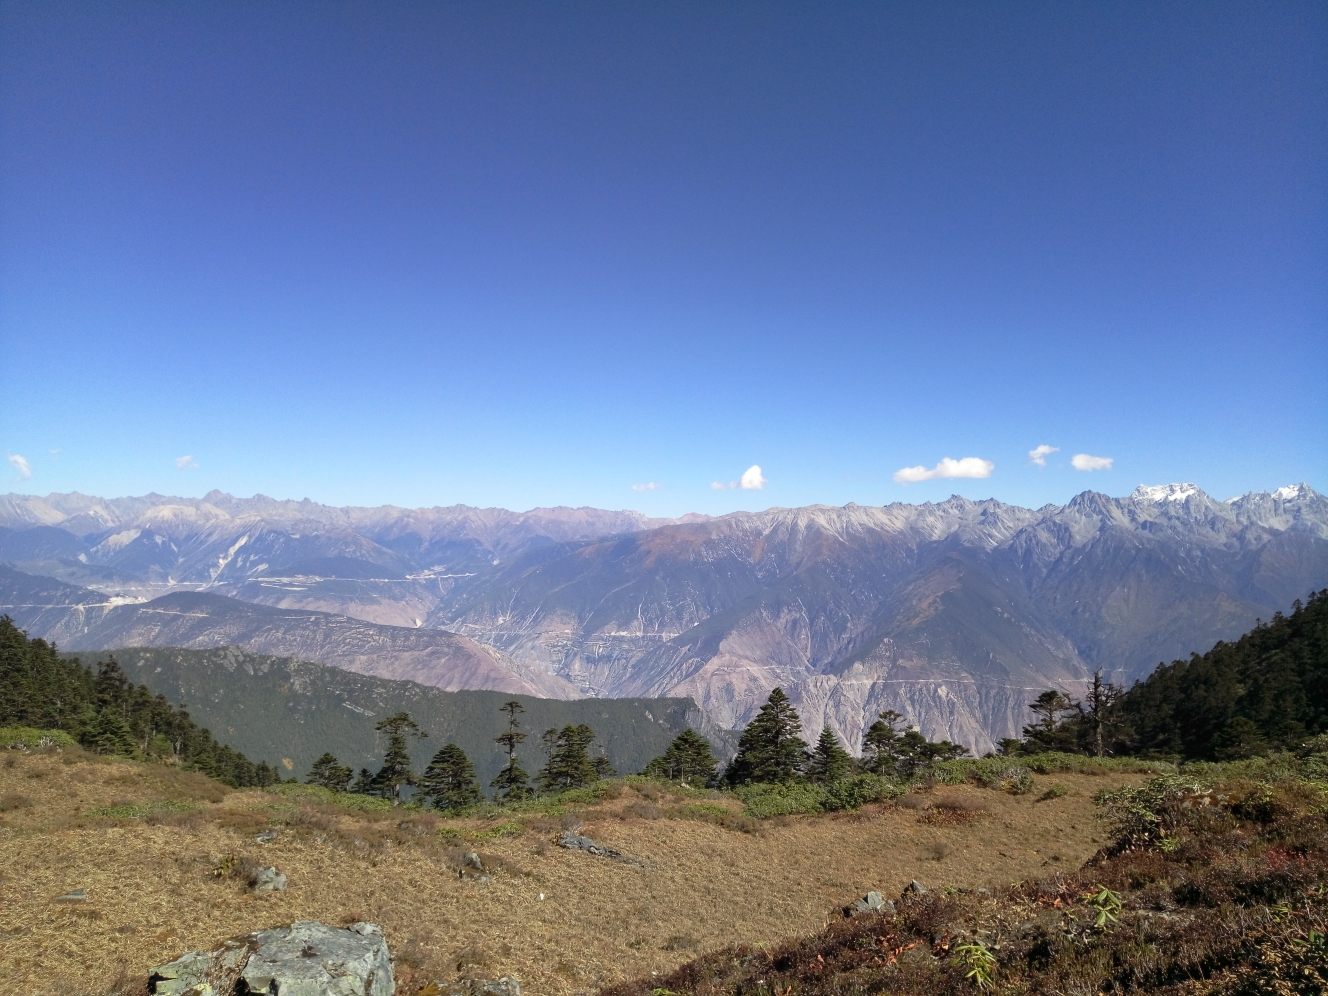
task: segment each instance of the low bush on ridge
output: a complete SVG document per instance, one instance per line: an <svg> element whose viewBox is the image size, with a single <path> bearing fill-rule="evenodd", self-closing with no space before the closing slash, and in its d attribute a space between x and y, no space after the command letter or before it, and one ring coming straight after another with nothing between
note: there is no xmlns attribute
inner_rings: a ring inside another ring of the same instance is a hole
<svg viewBox="0 0 1328 996"><path fill-rule="evenodd" d="M857 809L870 802L884 801L904 794L905 788L879 775L860 774L824 785L807 782L797 782L782 784L756 784L736 786L732 793L743 802L745 814L757 820L780 815L809 814Z"/></svg>

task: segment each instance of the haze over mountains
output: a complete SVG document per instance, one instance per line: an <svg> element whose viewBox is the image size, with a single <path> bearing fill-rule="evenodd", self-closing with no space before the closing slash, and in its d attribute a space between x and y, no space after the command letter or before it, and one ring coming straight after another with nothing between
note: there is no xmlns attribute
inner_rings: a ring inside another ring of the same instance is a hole
<svg viewBox="0 0 1328 996"><path fill-rule="evenodd" d="M797 508L669 520L591 509L358 509L212 493L200 500L157 496L107 500L78 495L0 497L0 606L28 631L76 648L235 645L448 688L488 688L553 697L691 697L725 728L744 724L776 684L789 691L812 734L827 722L855 749L865 726L884 708L897 708L933 737L946 736L981 751L1026 723L1029 695L1052 685L1074 690L1099 666L1121 681L1141 677L1157 664L1231 638L1328 582L1328 500L1304 484L1217 502L1192 484L1141 487L1119 500L1092 491L1039 510L956 497L937 504Z"/></svg>

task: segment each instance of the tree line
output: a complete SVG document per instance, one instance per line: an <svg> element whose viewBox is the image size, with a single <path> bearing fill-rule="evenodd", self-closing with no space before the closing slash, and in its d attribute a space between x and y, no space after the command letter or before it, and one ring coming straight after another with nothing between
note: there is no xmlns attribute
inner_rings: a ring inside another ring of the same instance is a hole
<svg viewBox="0 0 1328 996"><path fill-rule="evenodd" d="M1327 588L1295 602L1290 616L1278 613L1233 642L1218 642L1208 653L1165 664L1127 690L1104 680L1100 670L1087 685L1082 700L1050 688L1029 705L1036 717L1018 737L1000 741L999 753L1013 755L1058 751L1104 756L1112 755L1219 761L1241 760L1274 751L1295 750L1311 738L1328 732L1328 592Z"/></svg>
<svg viewBox="0 0 1328 996"><path fill-rule="evenodd" d="M689 727L676 736L664 753L647 764L642 774L697 786L730 787L760 783L788 784L806 781L829 786L863 773L907 780L935 762L969 754L967 748L947 741L931 742L915 729L902 729L903 717L894 711L883 713L864 737L864 757L855 760L827 726L812 747L801 738L801 721L786 694L777 687L741 736L737 754L722 773L709 743ZM405 712L380 720L376 727L389 738L383 766L376 775L363 768L357 777L330 752L313 764L308 781L336 791L368 793L399 802L407 785L424 805L444 811L461 811L485 799L470 759L456 743L445 744L421 774L411 770L407 738L427 736ZM614 773L590 726L582 724L548 729L540 738L547 761L532 778L522 766L519 750L529 736L521 728L519 716L525 709L515 699L502 705L507 728L493 739L508 761L490 783L496 801L506 803L591 785Z"/></svg>
<svg viewBox="0 0 1328 996"><path fill-rule="evenodd" d="M113 658L98 663L95 671L72 659L61 657L53 645L39 639L29 639L8 616L0 616L0 726L14 725L67 731L82 747L95 752L144 759L172 760L235 787L263 787L281 781L279 769L264 762L254 763L243 754L215 740L207 729L197 726L184 706L175 706L160 694L154 696L145 686L133 684Z"/></svg>

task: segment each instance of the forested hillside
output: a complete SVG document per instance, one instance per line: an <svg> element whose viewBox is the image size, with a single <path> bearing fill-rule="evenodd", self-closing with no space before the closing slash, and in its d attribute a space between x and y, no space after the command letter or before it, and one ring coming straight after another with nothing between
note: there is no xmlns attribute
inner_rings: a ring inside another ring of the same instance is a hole
<svg viewBox="0 0 1328 996"><path fill-rule="evenodd" d="M374 726L383 717L407 711L430 737L409 744L418 771L445 742L455 742L470 756L484 785L501 769L503 758L492 739L506 726L498 707L515 696L523 705L522 728L532 735L522 751L522 762L532 771L545 763L537 740L546 728L585 724L593 728L613 767L623 773L635 772L664 751L674 736L691 725L709 736L721 758L730 757L736 735L721 731L688 699L553 700L488 691L450 692L412 682L382 679L296 659L251 653L233 646L197 651L175 647L118 649L113 655L131 678L171 701L187 703L191 714L225 740L254 755L291 762L282 768L283 777L304 777L313 761L327 751L354 768L378 766L385 745ZM112 654L92 651L77 654L88 667Z"/></svg>
<svg viewBox="0 0 1328 996"><path fill-rule="evenodd" d="M1119 733L1131 753L1183 755L1186 759L1226 760L1252 756L1269 750L1294 749L1307 738L1328 731L1328 591L1313 592L1306 603L1296 602L1290 616L1278 614L1232 643L1220 642L1207 653L1164 665L1123 695L1113 710Z"/></svg>
<svg viewBox="0 0 1328 996"><path fill-rule="evenodd" d="M209 731L195 723L188 712L140 684L133 684L115 662L104 662L94 670L76 659L64 658L47 642L29 638L6 616L0 616L0 725L66 731L84 747L98 752L173 759L234 786L267 785L278 779L277 771L264 762L255 764L242 753L213 739Z"/></svg>

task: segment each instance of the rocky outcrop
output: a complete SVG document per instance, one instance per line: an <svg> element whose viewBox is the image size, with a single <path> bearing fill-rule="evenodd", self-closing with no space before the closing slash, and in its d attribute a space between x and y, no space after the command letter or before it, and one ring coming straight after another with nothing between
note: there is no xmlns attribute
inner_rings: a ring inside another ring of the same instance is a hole
<svg viewBox="0 0 1328 996"><path fill-rule="evenodd" d="M561 833L557 839L557 845L565 849L585 851L590 854L629 864L641 866L642 862L611 848L596 843L588 837L577 834L569 830Z"/></svg>
<svg viewBox="0 0 1328 996"><path fill-rule="evenodd" d="M356 923L343 930L317 921L296 921L288 926L273 928L228 941L213 951L193 951L153 970L149 979L149 992L158 996L237 996L242 993L260 996L394 996L395 990L390 953L380 928L370 923Z"/></svg>

